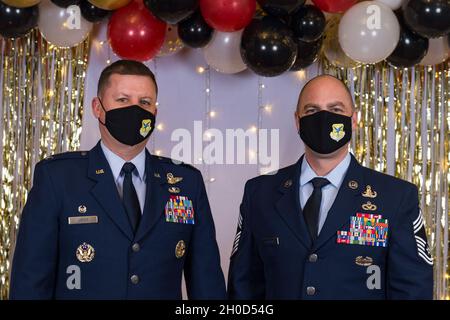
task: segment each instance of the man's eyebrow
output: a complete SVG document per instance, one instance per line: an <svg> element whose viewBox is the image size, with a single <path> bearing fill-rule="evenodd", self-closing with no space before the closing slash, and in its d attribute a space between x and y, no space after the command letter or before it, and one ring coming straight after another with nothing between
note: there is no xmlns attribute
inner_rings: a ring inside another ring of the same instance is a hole
<svg viewBox="0 0 450 320"><path fill-rule="evenodd" d="M327 104L327 108L335 106L340 106L344 108L345 108L345 106L343 102L339 101L337 101Z"/></svg>
<svg viewBox="0 0 450 320"><path fill-rule="evenodd" d="M305 109L311 107L318 107L318 105L314 103L309 103L305 105L304 104L303 109Z"/></svg>
<svg viewBox="0 0 450 320"><path fill-rule="evenodd" d="M130 95L120 92L117 94L117 97L121 96L128 97L126 98L130 97Z"/></svg>

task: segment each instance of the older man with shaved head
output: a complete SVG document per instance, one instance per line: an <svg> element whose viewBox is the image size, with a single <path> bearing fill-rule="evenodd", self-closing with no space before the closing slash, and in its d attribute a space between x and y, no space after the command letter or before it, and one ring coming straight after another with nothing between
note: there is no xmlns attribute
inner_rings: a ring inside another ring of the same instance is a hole
<svg viewBox="0 0 450 320"><path fill-rule="evenodd" d="M433 284L433 261L428 248L424 224L419 206L417 189L415 185L361 166L349 151L352 132L357 126L357 116L350 92L343 82L329 75L322 75L311 80L304 86L300 94L295 116L298 132L305 145L305 152L295 164L279 170L276 174L257 177L247 182L240 210L239 222L230 265L228 291L230 299L431 299Z"/></svg>

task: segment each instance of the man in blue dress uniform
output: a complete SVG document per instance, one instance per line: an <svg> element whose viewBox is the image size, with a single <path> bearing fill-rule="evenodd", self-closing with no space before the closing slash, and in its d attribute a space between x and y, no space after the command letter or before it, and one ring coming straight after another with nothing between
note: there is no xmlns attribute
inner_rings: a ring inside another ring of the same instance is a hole
<svg viewBox="0 0 450 320"><path fill-rule="evenodd" d="M231 260L228 289L230 298L235 299L431 299L433 286L433 262L427 243L423 218L419 207L417 186L361 166L348 150L352 132L357 126L357 117L351 96L345 84L331 76L319 76L306 84L300 95L295 117L300 136L305 144L305 153L298 162L271 175L260 176L250 180L246 183Z"/></svg>
<svg viewBox="0 0 450 320"><path fill-rule="evenodd" d="M144 148L155 126L157 87L154 75L144 64L134 61L120 60L107 67L101 74L98 86L98 96L92 102L93 113L98 118L101 141L89 152L72 152L52 156L38 163L35 168L33 185L22 215L12 267L10 299L181 299L182 272L184 272L188 297L192 299L222 299L226 295L214 225L201 173L191 166L174 162L170 159L152 155Z"/></svg>

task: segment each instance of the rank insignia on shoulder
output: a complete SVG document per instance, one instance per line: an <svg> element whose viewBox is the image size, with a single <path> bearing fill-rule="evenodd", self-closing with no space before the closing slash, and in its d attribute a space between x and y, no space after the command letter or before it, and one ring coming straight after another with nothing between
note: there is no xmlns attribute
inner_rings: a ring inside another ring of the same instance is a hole
<svg viewBox="0 0 450 320"><path fill-rule="evenodd" d="M79 246L76 251L76 256L79 261L83 263L87 262L91 262L94 258L95 254L95 250L94 249L91 245L84 242L84 243Z"/></svg>
<svg viewBox="0 0 450 320"><path fill-rule="evenodd" d="M178 223L185 224L195 224L194 211L193 206L193 202L186 197L187 196L170 195L165 207L165 214L166 222Z"/></svg>
<svg viewBox="0 0 450 320"><path fill-rule="evenodd" d="M181 177L174 177L172 173L167 173L167 180L168 184L176 184L182 181L184 179Z"/></svg>
<svg viewBox="0 0 450 320"><path fill-rule="evenodd" d="M381 215L358 213L354 216L350 216L350 229L347 231L337 231L337 244L351 244L382 247L387 247L388 239L388 219L383 219Z"/></svg>
<svg viewBox="0 0 450 320"><path fill-rule="evenodd" d="M373 188L369 185L368 186L367 184L366 189L362 194L363 197L370 198L376 198L377 196L377 192L371 189Z"/></svg>

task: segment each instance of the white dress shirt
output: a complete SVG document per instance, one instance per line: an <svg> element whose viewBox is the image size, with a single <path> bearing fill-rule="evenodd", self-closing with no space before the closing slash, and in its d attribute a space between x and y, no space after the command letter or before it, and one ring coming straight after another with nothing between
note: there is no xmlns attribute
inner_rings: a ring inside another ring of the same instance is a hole
<svg viewBox="0 0 450 320"><path fill-rule="evenodd" d="M144 209L146 193L146 186L145 157L145 147L137 156L129 161L134 164L137 169L133 171L132 178L133 184L136 191L140 206L142 215ZM115 181L120 198L122 198L123 194L123 186L124 174L121 174L122 166L127 162L113 152L101 141L101 146L104 154L108 162L112 172L114 180Z"/></svg>
<svg viewBox="0 0 450 320"><path fill-rule="evenodd" d="M322 198L320 208L320 212L318 224L318 232L319 234L324 224L330 209L335 200L340 187L343 181L351 161L350 153L328 174L322 177L326 179L331 183L322 188ZM310 166L305 157L304 157L301 165L301 169L299 193L301 208L303 209L307 202L313 191L313 187L310 181L314 178L319 177Z"/></svg>

